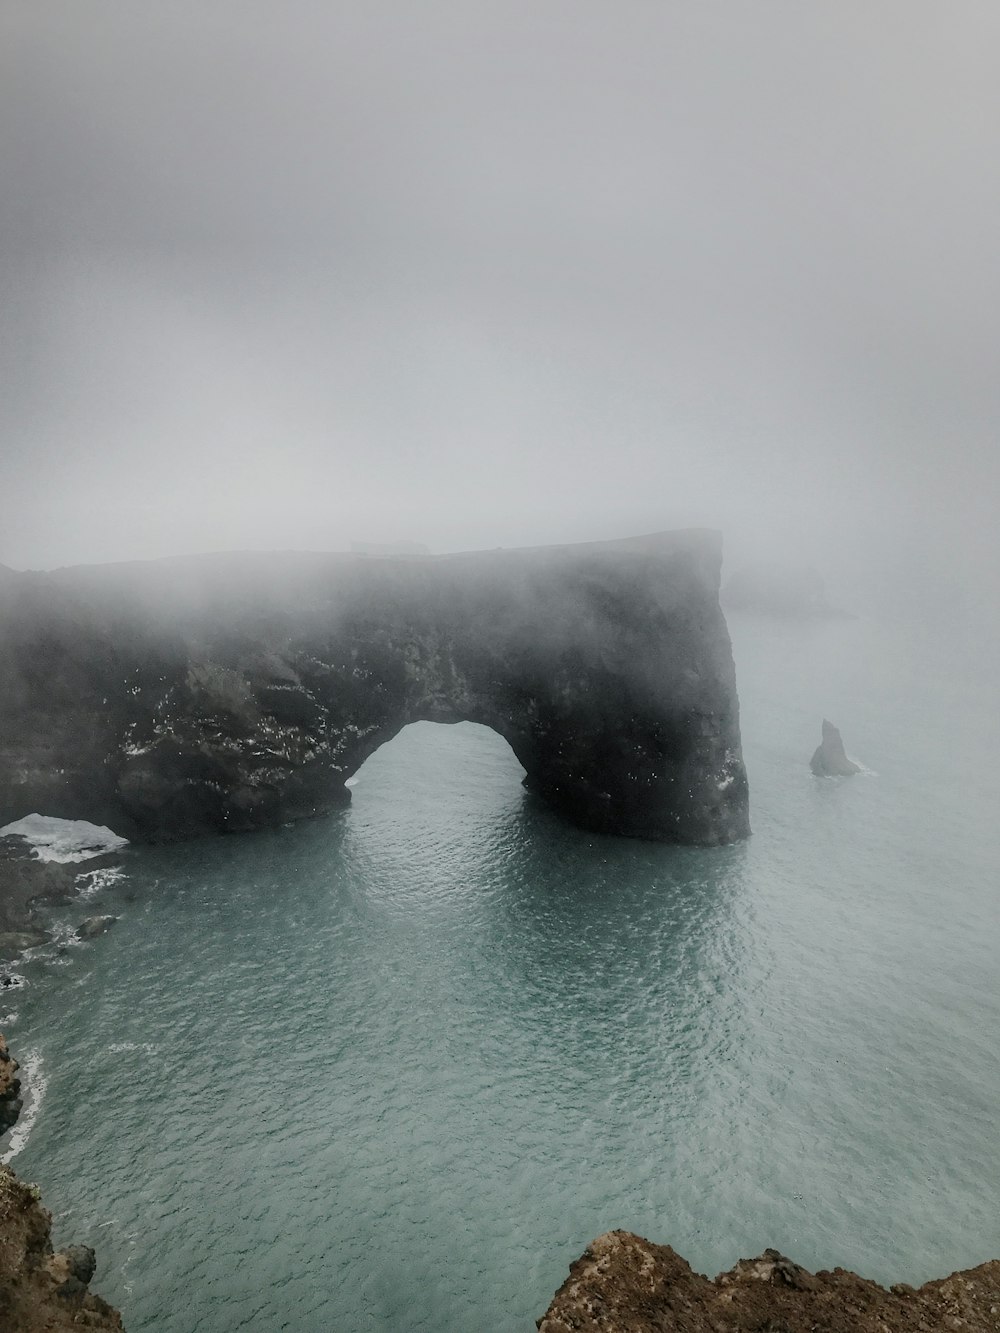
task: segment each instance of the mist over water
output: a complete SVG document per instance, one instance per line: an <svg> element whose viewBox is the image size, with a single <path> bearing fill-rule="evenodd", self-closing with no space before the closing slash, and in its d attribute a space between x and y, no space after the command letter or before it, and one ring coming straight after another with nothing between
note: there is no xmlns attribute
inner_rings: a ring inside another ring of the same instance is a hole
<svg viewBox="0 0 1000 1333"><path fill-rule="evenodd" d="M522 791L517 761L499 737L468 725L410 727L364 765L346 813L273 833L126 853L126 879L92 879L79 911L120 915L108 936L37 953L3 1021L35 1096L8 1150L56 1210L56 1239L95 1245L98 1290L120 1307L132 1333L227 1333L239 1327L344 1333L527 1333L588 1239L620 1225L669 1243L708 1273L774 1244L808 1266L846 1265L885 1281L919 1281L1000 1254L995 1202L1000 848L1000 543L997 532L1000 310L1000 5L984 0L749 5L661 3L352 4L52 0L4 5L0 20L0 567L35 568L229 550L345 550L351 542L423 542L435 552L610 539L690 525L724 530L727 574L758 558L820 569L831 600L862 619L808 623L731 617L754 832L747 844L707 851L597 838L564 825ZM825 713L865 771L850 781L816 780L807 767Z"/></svg>
<svg viewBox="0 0 1000 1333"><path fill-rule="evenodd" d="M746 844L707 851L595 837L565 825L522 792L519 765L499 737L471 725L409 727L363 766L347 813L267 834L135 852L127 879L86 908L121 912L108 937L29 964L10 1036L19 1056L39 1057L48 1083L35 1126L14 1165L60 1207L55 1236L96 1245L101 1260L96 1288L122 1307L128 1328L210 1333L242 1327L453 1333L481 1326L524 1333L589 1238L620 1225L670 1244L708 1273L774 1244L811 1268L842 1264L883 1281L923 1281L998 1253L1000 1237L990 1183L996 1173L998 958L996 725L956 683L950 657L882 622L767 622L731 616L756 833ZM852 780L815 779L807 768L825 710L867 771Z"/></svg>
<svg viewBox="0 0 1000 1333"><path fill-rule="evenodd" d="M724 528L730 546L775 535L806 559L853 550L877 567L895 548L912 569L932 542L936 561L962 571L997 565L998 422L1000 85L995 72L1000 10L981 0L886 0L878 6L770 0L764 7L572 0L470 7L445 0L372 6L289 0L279 12L264 4L50 0L5 6L0 19L0 377L0 562L20 568L231 549L345 549L351 540L424 542L436 551L613 538L693 524Z"/></svg>

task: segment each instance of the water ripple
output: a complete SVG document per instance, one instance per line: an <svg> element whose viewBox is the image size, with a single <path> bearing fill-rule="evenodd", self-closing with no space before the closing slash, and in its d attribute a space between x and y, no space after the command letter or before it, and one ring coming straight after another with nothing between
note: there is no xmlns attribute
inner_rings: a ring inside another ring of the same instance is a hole
<svg viewBox="0 0 1000 1333"><path fill-rule="evenodd" d="M801 761L793 776L779 736L777 702L760 745L744 703L757 802L756 837L745 846L708 852L597 838L566 827L521 791L517 764L503 742L474 728L411 728L366 765L349 812L277 833L151 851L130 863L128 884L101 884L101 907L122 917L114 932L71 954L61 972L43 958L26 965L33 984L19 994L19 1052L43 1054L50 1083L21 1164L66 1211L64 1238L96 1245L99 1290L122 1306L132 1333L227 1333L236 1328L451 1333L477 1326L526 1333L587 1238L620 1225L667 1240L709 1272L772 1243L815 1265L849 1264L884 1280L919 1280L1000 1252L1000 1231L986 1185L998 1169L995 1135L998 923L987 881L952 848L949 906L934 889L947 857L900 804L919 798L880 753L878 783L818 787Z"/></svg>

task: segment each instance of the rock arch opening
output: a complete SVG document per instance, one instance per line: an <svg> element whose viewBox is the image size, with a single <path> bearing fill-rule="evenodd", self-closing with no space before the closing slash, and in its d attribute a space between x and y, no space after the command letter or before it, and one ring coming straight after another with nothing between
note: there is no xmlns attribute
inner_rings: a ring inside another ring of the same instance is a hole
<svg viewBox="0 0 1000 1333"><path fill-rule="evenodd" d="M426 803L464 804L481 809L508 806L520 798L525 771L506 741L498 733L483 725L466 721L445 725L422 720L407 724L390 739L382 743L345 783L352 794L352 804L378 802L397 796L401 790L414 793L417 800Z"/></svg>
<svg viewBox="0 0 1000 1333"><path fill-rule="evenodd" d="M0 714L5 720L5 764L0 773L0 813L6 822L36 810L108 824L131 836L157 840L272 825L332 809L351 800L348 782L372 753L410 722L472 722L491 728L511 746L533 790L563 815L592 830L705 845L735 841L749 833L747 784L741 753L733 655L718 600L721 542L716 534L694 530L602 544L402 559L296 554L226 556L11 576L0 604Z"/></svg>

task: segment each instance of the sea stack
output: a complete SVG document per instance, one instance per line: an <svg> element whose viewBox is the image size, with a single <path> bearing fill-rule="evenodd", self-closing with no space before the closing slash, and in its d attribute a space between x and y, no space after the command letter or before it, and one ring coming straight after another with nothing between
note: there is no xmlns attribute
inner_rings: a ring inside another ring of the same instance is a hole
<svg viewBox="0 0 1000 1333"><path fill-rule="evenodd" d="M839 729L825 718L822 723L822 742L813 754L810 765L813 773L819 776L849 776L861 771L860 766L851 760L846 754Z"/></svg>

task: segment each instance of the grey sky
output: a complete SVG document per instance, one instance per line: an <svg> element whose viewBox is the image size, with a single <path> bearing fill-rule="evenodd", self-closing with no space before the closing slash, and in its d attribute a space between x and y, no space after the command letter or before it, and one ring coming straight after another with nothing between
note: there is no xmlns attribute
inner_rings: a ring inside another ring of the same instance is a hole
<svg viewBox="0 0 1000 1333"><path fill-rule="evenodd" d="M787 533L814 549L935 524L936 541L984 560L992 552L1000 466L1000 7L992 0L641 2L450 3L7 0L0 11L0 451L0 561L20 567L233 547L342 547L352 539L421 539L437 549L607 537L697 521L762 539Z"/></svg>

